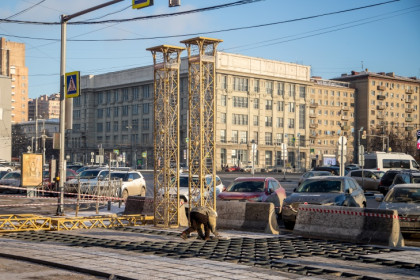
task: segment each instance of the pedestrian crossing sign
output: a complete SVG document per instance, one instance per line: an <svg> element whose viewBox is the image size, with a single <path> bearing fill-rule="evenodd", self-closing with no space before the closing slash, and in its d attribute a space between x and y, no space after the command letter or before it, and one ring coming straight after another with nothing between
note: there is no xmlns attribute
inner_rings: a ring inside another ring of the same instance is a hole
<svg viewBox="0 0 420 280"><path fill-rule="evenodd" d="M74 98L79 96L80 94L80 74L79 70L74 72L70 72L65 74L65 94L66 98Z"/></svg>

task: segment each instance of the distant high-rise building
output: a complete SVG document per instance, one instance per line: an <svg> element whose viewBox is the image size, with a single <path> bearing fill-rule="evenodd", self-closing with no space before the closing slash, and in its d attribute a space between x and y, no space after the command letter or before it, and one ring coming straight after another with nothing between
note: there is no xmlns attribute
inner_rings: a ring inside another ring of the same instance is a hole
<svg viewBox="0 0 420 280"><path fill-rule="evenodd" d="M44 94L36 99L29 99L28 104L28 120L35 120L36 108L35 110L36 103L38 106L38 119L58 119L60 112L60 94L52 94L48 96Z"/></svg>
<svg viewBox="0 0 420 280"><path fill-rule="evenodd" d="M10 109L11 105L11 97L10 93L11 83L11 79L7 77L0 75L0 136L0 160L11 161L11 134L12 136L11 127L11 113Z"/></svg>
<svg viewBox="0 0 420 280"><path fill-rule="evenodd" d="M6 76L11 78L11 123L18 123L27 120L28 114L28 69L25 65L25 45L26 44L8 41L4 38L0 38L0 75Z"/></svg>

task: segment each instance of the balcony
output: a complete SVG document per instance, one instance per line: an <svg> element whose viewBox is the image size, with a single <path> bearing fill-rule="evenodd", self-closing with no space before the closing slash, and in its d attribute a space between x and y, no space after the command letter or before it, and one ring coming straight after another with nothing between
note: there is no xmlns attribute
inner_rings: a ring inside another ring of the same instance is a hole
<svg viewBox="0 0 420 280"><path fill-rule="evenodd" d="M406 119L405 117L405 122L413 122L413 118L409 117L407 117Z"/></svg>
<svg viewBox="0 0 420 280"><path fill-rule="evenodd" d="M382 115L377 115L376 118L379 119L384 119L384 116Z"/></svg>
<svg viewBox="0 0 420 280"><path fill-rule="evenodd" d="M379 124L377 124L376 127L378 129L382 129L383 127L383 125Z"/></svg>
<svg viewBox="0 0 420 280"><path fill-rule="evenodd" d="M405 131L411 131L415 128L411 126L407 126L406 128L405 126Z"/></svg>
<svg viewBox="0 0 420 280"><path fill-rule="evenodd" d="M316 103L310 103L309 106L311 108L317 108L318 106L318 104Z"/></svg>
<svg viewBox="0 0 420 280"><path fill-rule="evenodd" d="M347 116L341 116L341 120L348 121L349 119L349 117Z"/></svg>
<svg viewBox="0 0 420 280"><path fill-rule="evenodd" d="M413 99L407 99L406 98L405 103L412 103L413 101Z"/></svg>
<svg viewBox="0 0 420 280"><path fill-rule="evenodd" d="M316 138L317 134L315 133L311 134L310 133L309 138Z"/></svg>
<svg viewBox="0 0 420 280"><path fill-rule="evenodd" d="M341 129L345 131L348 131L350 128L350 126L342 126Z"/></svg>
<svg viewBox="0 0 420 280"><path fill-rule="evenodd" d="M383 86L378 85L377 88L377 90L383 91L387 88L384 86Z"/></svg>
<svg viewBox="0 0 420 280"><path fill-rule="evenodd" d="M385 100L386 96L384 95L377 95L377 100Z"/></svg>
<svg viewBox="0 0 420 280"><path fill-rule="evenodd" d="M377 110L385 110L385 105L377 105Z"/></svg>
<svg viewBox="0 0 420 280"><path fill-rule="evenodd" d="M316 118L316 114L309 114L309 117L312 118Z"/></svg>
<svg viewBox="0 0 420 280"><path fill-rule="evenodd" d="M415 92L411 89L408 89L404 92L407 94L412 94Z"/></svg>
<svg viewBox="0 0 420 280"><path fill-rule="evenodd" d="M308 127L313 128L317 128L318 126L318 124L313 123L308 125L310 126Z"/></svg>
<svg viewBox="0 0 420 280"><path fill-rule="evenodd" d="M405 111L407 113L413 113L414 111L414 109L412 108L406 108Z"/></svg>
<svg viewBox="0 0 420 280"><path fill-rule="evenodd" d="M349 111L349 107L347 106L343 106L342 105L341 110L345 111Z"/></svg>

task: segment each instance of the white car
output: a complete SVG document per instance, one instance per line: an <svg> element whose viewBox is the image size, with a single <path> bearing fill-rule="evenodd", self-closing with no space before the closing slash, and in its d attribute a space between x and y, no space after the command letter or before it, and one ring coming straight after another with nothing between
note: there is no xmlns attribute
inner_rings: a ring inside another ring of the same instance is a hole
<svg viewBox="0 0 420 280"><path fill-rule="evenodd" d="M0 171L5 171L9 172L13 171L13 168L12 167L0 164Z"/></svg>
<svg viewBox="0 0 420 280"><path fill-rule="evenodd" d="M146 196L146 184L145 180L143 176L140 172L136 171L112 171L110 175L111 180L117 180L121 179L122 183L121 190L123 199L126 200L128 196L138 195L141 196Z"/></svg>
<svg viewBox="0 0 420 280"><path fill-rule="evenodd" d="M108 184L104 182L109 173L109 169L88 169L79 173L78 177L74 179L68 180L64 185L65 192L76 193L78 192L78 185L80 181L81 188L80 189L81 193L90 194L95 194L98 186L105 186Z"/></svg>

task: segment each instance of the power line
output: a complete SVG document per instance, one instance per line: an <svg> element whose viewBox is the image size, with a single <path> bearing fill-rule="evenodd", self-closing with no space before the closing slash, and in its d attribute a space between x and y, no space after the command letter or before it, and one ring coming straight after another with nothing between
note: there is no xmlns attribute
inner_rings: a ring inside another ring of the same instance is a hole
<svg viewBox="0 0 420 280"><path fill-rule="evenodd" d="M254 3L255 2L266 1L264 0L242 0L234 2L202 8L185 11L179 12L154 15L139 17L124 19L118 19L99 21L81 21L69 22L66 24L79 25L97 24L112 23L118 23L134 21L168 17L177 16L188 14L208 11L236 6ZM60 25L62 22L47 22L31 21L4 19L0 19L0 21L7 23L27 24L40 25ZM395 1L400 1L398 0L392 0Z"/></svg>
<svg viewBox="0 0 420 280"><path fill-rule="evenodd" d="M310 16L287 20L255 25L224 29L184 34L172 35L161 36L147 37L137 38L115 39L68 39L68 41L81 42L109 42L116 41L114 42L125 41L132 41L149 40L170 38L190 36L195 36L203 34L212 34L233 31L264 27L269 26L288 23L300 21L322 17L332 15L350 12L352 11L370 8L391 3L401 1L399 0L392 0L390 1L384 2L365 6L326 13ZM53 41L59 41L59 39L43 38L39 38L20 36L10 35L4 34L0 34L0 35L28 39L44 40Z"/></svg>
<svg viewBox="0 0 420 280"><path fill-rule="evenodd" d="M37 6L46 1L47 0L41 0L41 1L25 9L10 16L5 19L9 19L11 18L19 15L24 13L29 10ZM0 22L2 21L1 19Z"/></svg>

